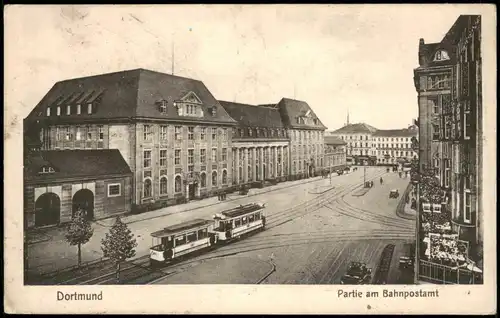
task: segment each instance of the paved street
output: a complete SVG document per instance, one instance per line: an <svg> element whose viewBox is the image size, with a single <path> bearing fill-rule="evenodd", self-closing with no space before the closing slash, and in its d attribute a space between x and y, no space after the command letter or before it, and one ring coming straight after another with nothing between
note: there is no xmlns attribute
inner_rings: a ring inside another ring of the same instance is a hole
<svg viewBox="0 0 500 318"><path fill-rule="evenodd" d="M355 196L363 180L363 173L362 169L349 175L333 178L331 188L328 179L321 179L316 182L289 190L259 197L259 201L267 203L268 230L196 258L191 261L197 263L197 271L194 267L173 269L178 272L163 279L155 280L155 284L170 284L179 282L178 275L189 276L189 282L208 283L222 283L216 277L225 276L224 282L231 283L241 281L240 275L250 273L248 267L254 266L252 262L242 262L239 267L232 267L222 272L217 272L217 268L208 265L210 260L223 258L228 261L235 257L239 257L275 263L276 271L263 280L263 284L338 284L350 261L365 261L375 272L383 248L388 244L394 244L395 247L387 283L395 283L399 277L398 262L404 243L414 239L414 221L396 216L396 207L399 200L387 198L390 189L398 189L402 194L408 183L408 179L401 179L394 173L387 174L383 168L367 168L366 176L367 180L374 178L376 182L373 188L361 196ZM260 271L255 271L254 282L259 280ZM377 183L381 175L384 179L384 184ZM208 282L206 273L211 273L207 276L214 278ZM309 200L307 204L302 204L305 200Z"/></svg>
<svg viewBox="0 0 500 318"><path fill-rule="evenodd" d="M414 239L414 221L396 216L396 209L399 199L388 199L390 189L398 189L402 195L408 183L408 179L400 179L396 173L386 173L384 168L367 167L365 180L374 180L374 187L366 191L361 187L364 180L362 168L347 175L335 176L330 179L316 178L285 183L262 189L253 189L248 196L232 195L226 202L218 202L213 198L123 218L137 238L138 244L135 264L146 265L151 242L149 234L166 226L194 218L209 218L221 210L252 202L266 203L267 230L207 253L189 259L155 274L153 284L201 283L240 284L338 284L350 261L365 261L375 272L382 251L387 244L395 244L388 283L395 283L400 275L397 266L404 243ZM61 234L54 230L52 240L30 245L30 262L33 270L43 272L76 264L76 248L68 245ZM108 230L112 220L106 220L94 224L95 233L91 241L83 247L83 261L101 258L100 240ZM384 177L384 185L378 183L380 176Z"/></svg>

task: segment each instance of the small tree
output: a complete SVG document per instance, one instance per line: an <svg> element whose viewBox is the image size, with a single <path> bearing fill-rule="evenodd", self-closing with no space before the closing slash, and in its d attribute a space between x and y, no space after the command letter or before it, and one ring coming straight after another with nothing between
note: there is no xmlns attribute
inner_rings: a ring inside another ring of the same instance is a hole
<svg viewBox="0 0 500 318"><path fill-rule="evenodd" d="M127 225L121 221L120 217L118 216L114 224L101 242L102 244L101 248L104 254L104 256L109 258L117 265L116 277L118 282L120 278L120 267L122 262L129 258L135 256L135 247L137 246L137 242Z"/></svg>
<svg viewBox="0 0 500 318"><path fill-rule="evenodd" d="M93 229L89 221L87 220L85 211L79 208L75 213L67 229L67 232L65 236L67 242L72 246L77 245L78 247L78 268L82 267L81 266L81 246L87 243L93 235Z"/></svg>

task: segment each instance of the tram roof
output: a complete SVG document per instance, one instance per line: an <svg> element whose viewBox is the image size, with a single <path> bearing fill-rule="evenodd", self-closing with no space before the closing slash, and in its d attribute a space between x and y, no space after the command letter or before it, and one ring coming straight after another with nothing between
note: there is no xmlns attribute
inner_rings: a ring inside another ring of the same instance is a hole
<svg viewBox="0 0 500 318"><path fill-rule="evenodd" d="M164 237L172 234L191 229L198 227L204 226L213 222L212 220L198 219L193 219L195 220L191 220L172 225L161 230L151 233L151 236L156 237Z"/></svg>
<svg viewBox="0 0 500 318"><path fill-rule="evenodd" d="M261 207L260 205L255 203L250 203L252 204L249 204L233 208L233 209L222 211L221 214L229 218L237 217L246 214L254 212L259 210L262 209L262 205Z"/></svg>

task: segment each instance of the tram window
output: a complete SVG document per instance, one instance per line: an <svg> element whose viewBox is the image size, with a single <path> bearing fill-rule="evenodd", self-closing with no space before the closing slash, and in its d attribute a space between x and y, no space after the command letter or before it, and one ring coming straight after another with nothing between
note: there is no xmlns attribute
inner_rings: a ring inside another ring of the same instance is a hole
<svg viewBox="0 0 500 318"><path fill-rule="evenodd" d="M207 229L202 229L198 231L198 239L202 239L207 237Z"/></svg>
<svg viewBox="0 0 500 318"><path fill-rule="evenodd" d="M254 222L254 215L249 215L248 218L249 223Z"/></svg>
<svg viewBox="0 0 500 318"><path fill-rule="evenodd" d="M189 243L197 240L197 234L196 232L192 232L192 233L187 234L187 242Z"/></svg>
<svg viewBox="0 0 500 318"><path fill-rule="evenodd" d="M247 221L247 217L243 217L242 220L242 225L244 225L248 223Z"/></svg>
<svg viewBox="0 0 500 318"><path fill-rule="evenodd" d="M260 213L256 213L255 216L255 220L260 220Z"/></svg>
<svg viewBox="0 0 500 318"><path fill-rule="evenodd" d="M234 221L235 225L235 227L237 227L241 226L241 221L242 220L238 219Z"/></svg>
<svg viewBox="0 0 500 318"><path fill-rule="evenodd" d="M176 246L180 246L181 245L186 244L186 236L184 235L180 236L179 236L175 238L176 242Z"/></svg>

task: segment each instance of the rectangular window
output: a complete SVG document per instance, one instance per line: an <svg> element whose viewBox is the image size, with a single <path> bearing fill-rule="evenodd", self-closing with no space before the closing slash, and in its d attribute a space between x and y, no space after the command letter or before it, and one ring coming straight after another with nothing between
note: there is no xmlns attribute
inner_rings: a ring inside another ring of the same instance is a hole
<svg viewBox="0 0 500 318"><path fill-rule="evenodd" d="M213 141L217 140L217 128L212 128L212 140L215 140Z"/></svg>
<svg viewBox="0 0 500 318"><path fill-rule="evenodd" d="M200 152L200 162L203 164L207 163L206 162L206 149L201 149Z"/></svg>
<svg viewBox="0 0 500 318"><path fill-rule="evenodd" d="M465 190L464 193L464 197L463 201L464 207L464 222L469 223L473 222L472 221L471 199L471 195L470 190Z"/></svg>
<svg viewBox="0 0 500 318"><path fill-rule="evenodd" d="M152 136L151 126L149 125L144 125L143 138L144 141L150 141Z"/></svg>
<svg viewBox="0 0 500 318"><path fill-rule="evenodd" d="M70 127L66 127L65 130L65 139L66 141L70 141L72 140L72 136Z"/></svg>
<svg viewBox="0 0 500 318"><path fill-rule="evenodd" d="M445 159L445 187L449 187L450 186L451 178L451 174L450 159Z"/></svg>
<svg viewBox="0 0 500 318"><path fill-rule="evenodd" d="M181 140L182 138L182 127L180 126L175 126L175 140Z"/></svg>
<svg viewBox="0 0 500 318"><path fill-rule="evenodd" d="M190 173L194 172L194 165L188 165L188 172Z"/></svg>
<svg viewBox="0 0 500 318"><path fill-rule="evenodd" d="M188 149L188 164L190 164L190 165L194 163L194 149Z"/></svg>
<svg viewBox="0 0 500 318"><path fill-rule="evenodd" d="M92 140L92 136L91 127L89 126L87 126L86 129L87 132L86 133L87 140Z"/></svg>
<svg viewBox="0 0 500 318"><path fill-rule="evenodd" d="M439 140L440 136L440 128L439 124L432 124L432 139L435 140Z"/></svg>
<svg viewBox="0 0 500 318"><path fill-rule="evenodd" d="M167 126L163 125L161 126L160 127L160 139L166 141L168 137L167 132Z"/></svg>
<svg viewBox="0 0 500 318"><path fill-rule="evenodd" d="M227 159L227 148L223 148L222 151L222 161L226 161Z"/></svg>
<svg viewBox="0 0 500 318"><path fill-rule="evenodd" d="M463 131L464 139L469 140L471 136L471 123L470 119L471 117L470 112L464 112L464 122L463 126L464 132Z"/></svg>
<svg viewBox="0 0 500 318"><path fill-rule="evenodd" d="M212 150L212 162L215 163L217 162L217 150L218 149L214 148Z"/></svg>
<svg viewBox="0 0 500 318"><path fill-rule="evenodd" d="M206 129L205 127L201 127L200 130L200 138L201 140L205 140L206 136L205 138L206 134Z"/></svg>
<svg viewBox="0 0 500 318"><path fill-rule="evenodd" d="M69 105L67 105L66 111L66 115L70 115L71 113L71 106Z"/></svg>
<svg viewBox="0 0 500 318"><path fill-rule="evenodd" d="M194 127L188 127L188 140L194 140Z"/></svg>
<svg viewBox="0 0 500 318"><path fill-rule="evenodd" d="M146 168L150 168L151 166L151 150L144 150L143 155L143 167Z"/></svg>
<svg viewBox="0 0 500 318"><path fill-rule="evenodd" d="M81 113L81 106L79 103L77 106L77 114L80 115Z"/></svg>
<svg viewBox="0 0 500 318"><path fill-rule="evenodd" d="M174 164L176 165L180 165L181 151L180 149L176 149L175 151Z"/></svg>
<svg viewBox="0 0 500 318"><path fill-rule="evenodd" d="M81 127L77 127L76 130L76 140L78 141L82 140L82 129Z"/></svg>
<svg viewBox="0 0 500 318"><path fill-rule="evenodd" d="M228 131L225 127L223 130L223 140L226 141L228 140Z"/></svg>
<svg viewBox="0 0 500 318"><path fill-rule="evenodd" d="M160 149L160 159L159 157L160 166L165 167L167 164L167 150L165 149Z"/></svg>
<svg viewBox="0 0 500 318"><path fill-rule="evenodd" d="M51 108L49 107L47 107L46 111L46 115L49 116L51 115Z"/></svg>
<svg viewBox="0 0 500 318"><path fill-rule="evenodd" d="M101 142L104 138L104 127L102 126L98 126L99 141L100 140Z"/></svg>
<svg viewBox="0 0 500 318"><path fill-rule="evenodd" d="M61 112L61 109L58 105L57 110L57 116L60 116Z"/></svg>
<svg viewBox="0 0 500 318"><path fill-rule="evenodd" d="M87 112L88 114L92 114L92 105L90 102L88 105Z"/></svg>
<svg viewBox="0 0 500 318"><path fill-rule="evenodd" d="M121 184L117 183L115 184L108 184L108 197L116 197L121 195Z"/></svg>

